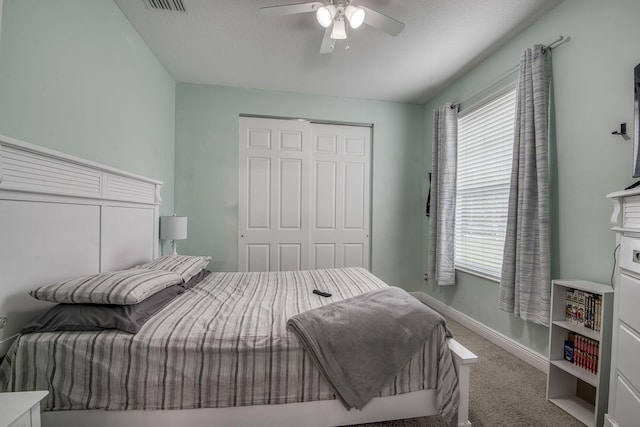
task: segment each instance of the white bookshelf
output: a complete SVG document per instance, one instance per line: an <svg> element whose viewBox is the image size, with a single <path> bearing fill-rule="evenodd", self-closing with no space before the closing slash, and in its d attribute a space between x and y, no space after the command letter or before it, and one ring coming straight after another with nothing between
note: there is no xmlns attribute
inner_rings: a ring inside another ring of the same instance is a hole
<svg viewBox="0 0 640 427"><path fill-rule="evenodd" d="M556 280L552 282L551 303L551 312L549 340L549 365L547 385L547 399L561 408L589 427L602 426L608 402L609 379L611 344L613 299L614 291L611 286L580 280ZM579 324L566 320L567 291L578 290L588 292L601 297L600 330L596 331ZM597 368L596 374L564 359L564 345L571 332L599 342Z"/></svg>

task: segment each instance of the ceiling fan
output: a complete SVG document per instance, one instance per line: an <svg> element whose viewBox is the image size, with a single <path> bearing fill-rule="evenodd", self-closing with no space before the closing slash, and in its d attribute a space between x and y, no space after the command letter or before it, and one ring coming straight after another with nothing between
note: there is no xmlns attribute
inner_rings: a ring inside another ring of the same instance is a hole
<svg viewBox="0 0 640 427"><path fill-rule="evenodd" d="M395 19L374 10L361 5L357 6L351 4L352 0L325 0L325 2L319 1L286 5L268 6L259 8L264 15L275 16L315 12L319 24L326 29L324 35L319 53L331 53L334 49L336 40L347 39L348 27L355 29L360 27L363 23L383 31L393 36L397 36L404 29L405 24Z"/></svg>

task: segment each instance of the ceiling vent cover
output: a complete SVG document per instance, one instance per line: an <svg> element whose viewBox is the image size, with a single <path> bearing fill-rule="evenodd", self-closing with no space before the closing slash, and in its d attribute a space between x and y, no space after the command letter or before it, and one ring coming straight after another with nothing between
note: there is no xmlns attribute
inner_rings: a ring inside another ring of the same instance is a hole
<svg viewBox="0 0 640 427"><path fill-rule="evenodd" d="M186 13L186 9L183 0L144 0L148 8L154 10L169 11L178 12L182 12Z"/></svg>

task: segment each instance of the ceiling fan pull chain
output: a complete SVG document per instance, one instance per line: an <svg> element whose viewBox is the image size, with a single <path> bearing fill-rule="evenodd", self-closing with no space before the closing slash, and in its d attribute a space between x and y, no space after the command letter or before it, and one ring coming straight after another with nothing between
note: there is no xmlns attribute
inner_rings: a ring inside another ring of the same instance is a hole
<svg viewBox="0 0 640 427"><path fill-rule="evenodd" d="M345 25L345 29L346 41L345 51L348 51L350 49L348 35L349 37L349 25Z"/></svg>

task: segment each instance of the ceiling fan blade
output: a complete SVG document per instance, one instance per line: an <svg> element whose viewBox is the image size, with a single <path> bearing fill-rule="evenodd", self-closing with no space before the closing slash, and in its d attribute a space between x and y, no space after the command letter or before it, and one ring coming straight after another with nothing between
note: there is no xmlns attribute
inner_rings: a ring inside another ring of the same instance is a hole
<svg viewBox="0 0 640 427"><path fill-rule="evenodd" d="M320 53L323 54L332 53L334 49L335 44L334 46L335 41L330 37L331 35L332 28L331 26L325 29L325 31L321 44Z"/></svg>
<svg viewBox="0 0 640 427"><path fill-rule="evenodd" d="M313 12L324 4L321 2L307 2L309 3L304 3L284 5L269 6L260 8L260 11L264 14L270 16L277 16L295 14Z"/></svg>
<svg viewBox="0 0 640 427"><path fill-rule="evenodd" d="M405 24L386 15L364 6L357 6L365 10L365 14L364 23L368 25L383 31L393 36L397 36L405 28Z"/></svg>

